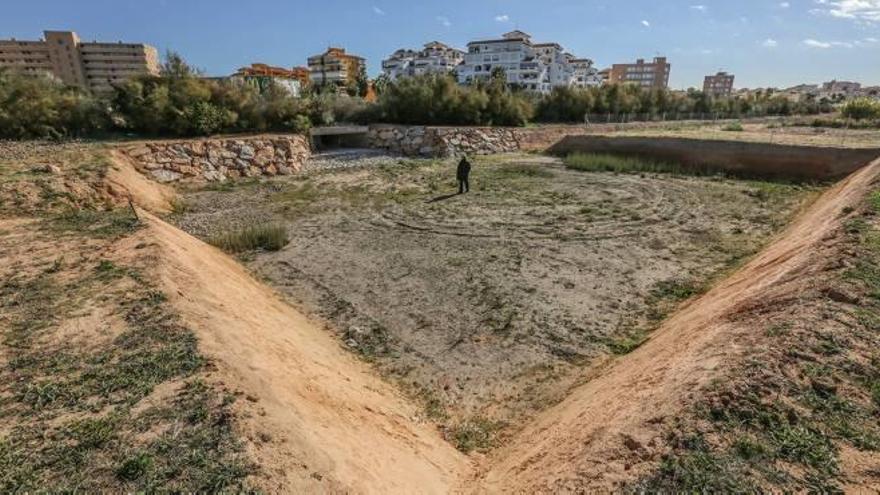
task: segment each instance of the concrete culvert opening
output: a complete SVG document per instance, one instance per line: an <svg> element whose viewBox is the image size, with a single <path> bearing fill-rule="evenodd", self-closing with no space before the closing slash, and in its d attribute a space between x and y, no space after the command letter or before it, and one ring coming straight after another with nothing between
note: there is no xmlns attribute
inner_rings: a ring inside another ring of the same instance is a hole
<svg viewBox="0 0 880 495"><path fill-rule="evenodd" d="M360 149L369 148L369 143L368 134L369 128L365 126L335 126L333 127L317 127L312 129L310 133L313 147L318 152L343 149Z"/></svg>

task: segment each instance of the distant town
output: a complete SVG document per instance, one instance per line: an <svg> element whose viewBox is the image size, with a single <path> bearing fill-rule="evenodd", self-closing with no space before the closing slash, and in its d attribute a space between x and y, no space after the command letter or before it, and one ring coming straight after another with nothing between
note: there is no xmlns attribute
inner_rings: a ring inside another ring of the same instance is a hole
<svg viewBox="0 0 880 495"><path fill-rule="evenodd" d="M592 59L573 55L556 42L536 42L526 31L514 30L497 38L471 41L463 51L437 41L428 42L421 48L402 48L389 55L381 64L382 74L373 81L366 77L366 60L338 46L307 58L306 65L289 68L260 63L240 68L233 74L219 78L258 86L262 89L269 84L279 85L294 96L300 96L309 86L330 87L342 92L350 88L360 88L357 92L369 99L374 97L376 84L428 74L452 74L461 85L485 80L502 70L509 86L544 95L559 87L589 88L609 84L634 84L644 88L668 89L672 65L666 57L658 56L650 60L638 59L633 62L616 63L599 70ZM0 67L31 73L48 73L67 84L99 93L111 92L114 85L136 75L160 73L159 56L155 48L144 43L82 41L74 31L45 31L42 39L33 41L10 39L0 41ZM735 88L735 74L725 72L705 75L701 90L713 99L770 92L784 96L793 102L822 101L837 103L859 97L880 98L880 86L864 86L858 82L833 80L819 84L802 84L788 88Z"/></svg>

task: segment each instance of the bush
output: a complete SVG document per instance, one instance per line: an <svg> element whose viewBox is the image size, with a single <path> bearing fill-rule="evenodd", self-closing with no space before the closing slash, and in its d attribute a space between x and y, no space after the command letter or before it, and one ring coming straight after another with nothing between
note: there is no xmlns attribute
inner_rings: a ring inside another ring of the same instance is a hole
<svg viewBox="0 0 880 495"><path fill-rule="evenodd" d="M284 248L289 242L287 230L283 225L257 225L234 231L227 232L210 239L209 243L229 253L238 253L260 249L268 251L278 251Z"/></svg>
<svg viewBox="0 0 880 495"><path fill-rule="evenodd" d="M742 132L745 130L740 122L735 122L726 125L722 127L723 132L724 131L735 132Z"/></svg>
<svg viewBox="0 0 880 495"><path fill-rule="evenodd" d="M110 126L108 113L102 101L88 93L75 88L66 87L59 81L49 77L27 75L9 70L0 70L0 137L16 139L79 137L100 133Z"/></svg>
<svg viewBox="0 0 880 495"><path fill-rule="evenodd" d="M418 77L404 78L388 83L379 99L376 119L391 123L425 125L481 125L520 126L526 124L533 114L533 106L524 93L511 90L500 77L495 77L488 82L464 86L458 84L452 75L427 75Z"/></svg>
<svg viewBox="0 0 880 495"><path fill-rule="evenodd" d="M869 98L858 98L847 102L842 108L841 113L843 117L857 120L880 119L880 101Z"/></svg>

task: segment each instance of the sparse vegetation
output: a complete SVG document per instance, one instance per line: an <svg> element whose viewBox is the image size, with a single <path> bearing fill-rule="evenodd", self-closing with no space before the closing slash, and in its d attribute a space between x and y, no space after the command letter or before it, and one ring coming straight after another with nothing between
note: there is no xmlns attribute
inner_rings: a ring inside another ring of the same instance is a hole
<svg viewBox="0 0 880 495"><path fill-rule="evenodd" d="M722 127L723 132L724 131L733 132L742 132L745 130L740 122L736 122L728 124Z"/></svg>
<svg viewBox="0 0 880 495"><path fill-rule="evenodd" d="M489 420L483 417L474 417L461 422L450 430L446 432L447 437L461 452L468 453L475 451L485 451L493 446L498 432L504 425L499 422Z"/></svg>
<svg viewBox="0 0 880 495"><path fill-rule="evenodd" d="M82 211L45 220L48 231L33 231L31 241L53 239L64 254L50 263L35 257L0 284L0 308L7 323L0 339L6 358L0 368L4 388L0 408L0 418L7 427L0 437L0 492L203 491L244 490L244 479L252 470L232 429L230 406L235 398L202 381L205 361L198 353L195 337L169 309L164 295L144 277L145 258L130 266L105 258L92 259L95 247L102 253L117 239L132 234L134 225L122 211ZM101 325L84 324L76 334L65 334L67 326L94 313L101 315ZM169 389L168 397L143 402L161 387Z"/></svg>
<svg viewBox="0 0 880 495"><path fill-rule="evenodd" d="M723 380L716 381L695 408L693 421L680 421L670 428L668 443L673 449L656 473L637 484L638 489L651 491L688 490L746 491L756 485L787 491L838 492L853 472L845 473L840 451L844 446L863 452L880 451L880 427L876 424L879 365L873 350L878 345L876 331L880 326L880 246L875 242L877 225L875 199L878 193L872 193L859 210L849 210L847 215L857 215L846 223L846 244L835 251L845 258L833 271L824 271L821 277L829 287L804 295L789 308L763 312L753 320L771 322L746 361ZM761 301L768 308L774 308L775 301Z"/></svg>
<svg viewBox="0 0 880 495"><path fill-rule="evenodd" d="M289 240L286 227L276 224L260 225L251 226L221 234L210 239L211 244L230 253L241 253L260 249L268 251L278 251L282 249L288 244Z"/></svg>
<svg viewBox="0 0 880 495"><path fill-rule="evenodd" d="M668 163L639 157L607 154L598 154L572 153L564 159L565 166L570 169L586 172L644 173L658 173L680 175L705 175L713 173L708 167L687 167L680 164Z"/></svg>
<svg viewBox="0 0 880 495"><path fill-rule="evenodd" d="M842 117L858 120L876 120L880 119L880 100L869 98L859 98L848 101L844 104L841 110Z"/></svg>

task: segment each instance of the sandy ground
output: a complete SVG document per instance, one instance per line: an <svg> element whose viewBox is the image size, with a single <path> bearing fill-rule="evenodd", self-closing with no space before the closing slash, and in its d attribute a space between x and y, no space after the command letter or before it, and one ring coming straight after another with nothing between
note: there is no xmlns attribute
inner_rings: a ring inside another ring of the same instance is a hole
<svg viewBox="0 0 880 495"><path fill-rule="evenodd" d="M423 163L321 174L224 191L203 191L186 195L188 211L175 220L184 228L205 238L222 229L257 222L279 221L288 226L292 241L282 252L256 255L248 265L289 296L310 316L325 320L346 346L378 364L379 368L436 408L434 415L451 415L447 424L478 416L513 424L562 399L572 385L589 377L590 366L604 362L611 348L647 327L653 292L665 281L704 281L758 247L811 192L784 185L761 197L759 184L719 179L581 173L564 169L557 161L536 156L493 157L477 164L470 195L449 196L448 164Z"/></svg>
<svg viewBox="0 0 880 495"><path fill-rule="evenodd" d="M614 489L615 482L630 478L655 460L639 463L637 450L649 450L658 443L662 425L673 418L703 385L717 375L719 367L730 366L743 351L733 338L739 332L726 317L744 306L757 304L780 284L801 278L824 268L815 258L817 247L828 241L842 222L841 210L857 206L880 175L879 160L830 189L776 241L739 271L666 321L646 344L630 355L622 358L559 405L546 411L497 456L485 477L482 489L488 492L529 492L590 491ZM799 289L796 283L786 288L795 294Z"/></svg>

